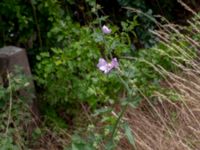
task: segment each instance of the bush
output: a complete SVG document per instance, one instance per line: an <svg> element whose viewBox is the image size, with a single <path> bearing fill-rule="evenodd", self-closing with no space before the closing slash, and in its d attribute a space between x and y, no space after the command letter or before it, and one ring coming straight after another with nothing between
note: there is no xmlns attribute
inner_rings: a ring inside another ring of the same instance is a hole
<svg viewBox="0 0 200 150"><path fill-rule="evenodd" d="M103 102L112 102L118 99L119 93L122 88L121 84L117 79L116 75L113 74L103 75L97 68L98 59L101 57L110 57L111 53L116 56L127 51L129 51L128 45L122 42L121 37L117 33L113 33L114 37L110 36L105 37L98 28L81 27L77 24L72 23L69 19L61 21L66 25L56 24L55 28L52 29L48 34L53 37L57 37L57 43L61 42L63 44L63 48L51 48L51 52L44 52L37 56L38 62L36 70L37 74L39 83L44 86L46 92L44 92L46 101L47 100L52 104L56 104L64 102L70 103L71 105L75 104L80 104L81 102L85 102L93 106Z"/></svg>

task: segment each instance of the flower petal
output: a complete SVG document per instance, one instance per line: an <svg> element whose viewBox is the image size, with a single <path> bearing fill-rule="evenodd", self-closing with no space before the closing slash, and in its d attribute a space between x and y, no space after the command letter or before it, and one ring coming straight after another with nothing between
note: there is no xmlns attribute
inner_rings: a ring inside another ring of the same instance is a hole
<svg viewBox="0 0 200 150"><path fill-rule="evenodd" d="M110 29L106 26L104 25L102 28L102 32L105 34L110 34L111 33L111 29Z"/></svg>
<svg viewBox="0 0 200 150"><path fill-rule="evenodd" d="M113 58L111 62L113 68L117 68L119 65L117 58Z"/></svg>
<svg viewBox="0 0 200 150"><path fill-rule="evenodd" d="M97 66L99 68L106 65L107 63L105 59L101 58L100 58L98 63Z"/></svg>
<svg viewBox="0 0 200 150"><path fill-rule="evenodd" d="M111 62L109 64L105 59L101 58L100 58L98 63L97 66L99 69L100 70L104 72L106 74L110 72L113 68L117 68L119 64L118 63L117 58L113 58Z"/></svg>

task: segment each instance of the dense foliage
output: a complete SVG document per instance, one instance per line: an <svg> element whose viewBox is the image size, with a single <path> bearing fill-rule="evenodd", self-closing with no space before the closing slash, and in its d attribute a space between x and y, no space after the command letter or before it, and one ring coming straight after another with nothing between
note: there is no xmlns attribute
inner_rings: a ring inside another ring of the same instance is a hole
<svg viewBox="0 0 200 150"><path fill-rule="evenodd" d="M134 138L128 125L122 118L125 111L128 106L135 108L147 97L154 102L154 91L159 91L166 94L170 93L174 101L178 100L173 90L161 87L160 84L165 77L159 70L166 70L172 72L178 72L180 71L175 64L181 64L188 65L185 60L189 61L196 58L196 53L197 47L193 47L191 43L184 39L182 34L172 28L167 28L167 32L170 31L170 35L156 38L149 30L160 29L165 30L164 26L156 24L156 20L153 15L158 12L164 10L164 15L169 19L176 19L171 13L177 4L173 0L169 1L160 0L156 6L151 6L154 1L140 0L119 0L113 1L79 0L44 0L2 0L0 4L0 46L9 45L10 44L23 47L27 49L36 86L40 111L42 116L41 128L36 128L31 137L33 141L39 137L45 136L47 132L41 129L52 128L52 132L62 136L62 130L72 126L79 127L71 138L71 149L101 149L103 144L103 149L113 149L117 144L121 137L121 132L124 131L130 143L134 146ZM27 83L24 76L12 76L8 79L10 84L6 86L0 85L0 107L2 122L0 129L2 140L0 142L6 149L18 147L25 148L31 145L25 141L27 136L20 132L18 136L20 138L24 136L20 142L13 137L17 134L15 127L22 130L21 122L27 118L31 118L24 101L15 94L20 89L26 87ZM100 60L105 60L107 67L113 67L106 73L97 65ZM84 132L78 132L81 127L85 130L86 127L88 136L82 140L81 136L85 137ZM115 109L116 103L122 107L122 111L116 114ZM87 123L83 115L82 110L84 110L89 121ZM114 58L117 62L116 67L111 66ZM101 124L100 128L96 129L94 124ZM109 10L112 1L113 3L113 11ZM195 40L199 39L198 35L193 35ZM102 29L106 24L107 32ZM192 30L188 27L186 31L190 32ZM24 109L18 111L23 105ZM64 143L61 148L66 148ZM9 102L13 104L13 109ZM90 117L95 120L91 121ZM9 114L8 118L5 114ZM31 146L37 142L33 142ZM130 9L134 7L137 9ZM16 118L21 115L19 119Z"/></svg>

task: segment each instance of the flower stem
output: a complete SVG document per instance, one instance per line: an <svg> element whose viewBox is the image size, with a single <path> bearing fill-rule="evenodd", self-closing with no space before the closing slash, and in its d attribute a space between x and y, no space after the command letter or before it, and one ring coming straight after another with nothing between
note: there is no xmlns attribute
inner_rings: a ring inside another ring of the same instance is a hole
<svg viewBox="0 0 200 150"><path fill-rule="evenodd" d="M124 104L126 105L123 105L122 109L114 125L113 130L111 136L111 140L113 144L114 142L114 137L119 125L120 121L124 115L127 109L128 105L128 103ZM117 74L120 80L123 84L128 92L128 100L129 100L131 96L131 92L129 91L131 91L128 85L124 80L119 74Z"/></svg>

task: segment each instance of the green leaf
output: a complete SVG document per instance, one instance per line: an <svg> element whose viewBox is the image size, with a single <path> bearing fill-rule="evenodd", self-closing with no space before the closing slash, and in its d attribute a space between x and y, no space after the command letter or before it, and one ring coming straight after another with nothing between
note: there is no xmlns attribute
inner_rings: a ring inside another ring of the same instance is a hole
<svg viewBox="0 0 200 150"><path fill-rule="evenodd" d="M107 108L96 109L94 114L93 115L93 116L97 116L101 114L107 113L113 111L111 110L113 109L109 108L105 107Z"/></svg>
<svg viewBox="0 0 200 150"><path fill-rule="evenodd" d="M36 128L35 131L35 132L37 135L41 135L42 132L41 132L40 128Z"/></svg>
<svg viewBox="0 0 200 150"><path fill-rule="evenodd" d="M79 150L79 148L74 144L72 144L72 150Z"/></svg>
<svg viewBox="0 0 200 150"><path fill-rule="evenodd" d="M43 57L50 57L50 54L47 52L43 52L39 54Z"/></svg>
<svg viewBox="0 0 200 150"><path fill-rule="evenodd" d="M105 146L105 150L114 150L114 149L116 145L111 139Z"/></svg>
<svg viewBox="0 0 200 150"><path fill-rule="evenodd" d="M132 130L127 123L126 123L124 127L126 137L132 146L133 145L135 148L135 141L134 137L132 133Z"/></svg>
<svg viewBox="0 0 200 150"><path fill-rule="evenodd" d="M56 62L55 60L55 63L57 66L63 63L62 62L61 60L57 60Z"/></svg>
<svg viewBox="0 0 200 150"><path fill-rule="evenodd" d="M37 54L36 59L40 61L41 59L42 58L38 55Z"/></svg>

